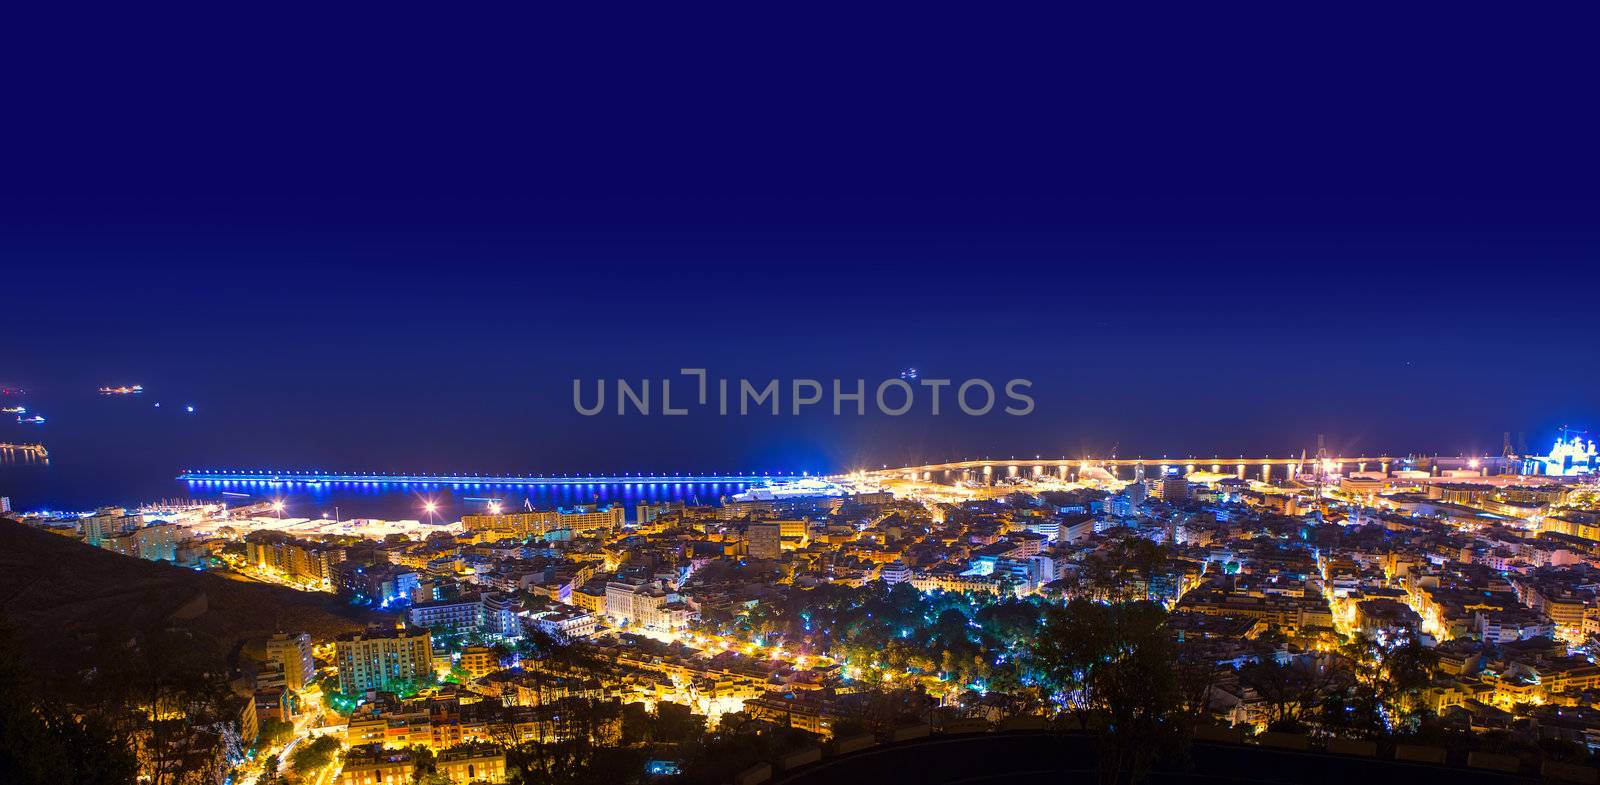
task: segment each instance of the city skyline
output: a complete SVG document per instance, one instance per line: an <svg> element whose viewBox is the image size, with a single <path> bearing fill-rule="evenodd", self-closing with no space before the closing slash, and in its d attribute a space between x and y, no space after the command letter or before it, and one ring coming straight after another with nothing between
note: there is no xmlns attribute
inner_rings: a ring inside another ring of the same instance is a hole
<svg viewBox="0 0 1600 785"><path fill-rule="evenodd" d="M58 24L42 6L12 24L0 186L0 780L7 785L954 785L1426 782L1600 784L1600 124L1592 107L1593 25L1561 8L1415 10L1053 7L629 8L327 7L307 16L287 7L73 11Z"/></svg>

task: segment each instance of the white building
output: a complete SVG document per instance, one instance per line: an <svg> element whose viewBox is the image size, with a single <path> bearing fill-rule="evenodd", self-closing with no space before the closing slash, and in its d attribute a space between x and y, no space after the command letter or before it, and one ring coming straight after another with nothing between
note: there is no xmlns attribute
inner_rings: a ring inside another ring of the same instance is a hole
<svg viewBox="0 0 1600 785"><path fill-rule="evenodd" d="M880 567L879 578L886 583L891 585L911 580L912 572L903 562L895 561Z"/></svg>
<svg viewBox="0 0 1600 785"><path fill-rule="evenodd" d="M487 636L508 640L522 638L522 625L519 614L521 607L520 602L510 595L492 592L482 595L480 603L482 609L483 631Z"/></svg>
<svg viewBox="0 0 1600 785"><path fill-rule="evenodd" d="M622 581L609 581L607 585L605 613L618 626L631 625L659 631L684 629L694 617L693 609L677 594L669 590L660 581L637 583Z"/></svg>
<svg viewBox="0 0 1600 785"><path fill-rule="evenodd" d="M458 599L417 604L408 610L408 618L411 624L421 628L449 633L472 633L480 631L483 626L483 608L478 596Z"/></svg>
<svg viewBox="0 0 1600 785"><path fill-rule="evenodd" d="M528 628L537 630L559 641L566 642L591 636L597 629L598 621L594 615L587 611L567 606L561 606L523 613Z"/></svg>

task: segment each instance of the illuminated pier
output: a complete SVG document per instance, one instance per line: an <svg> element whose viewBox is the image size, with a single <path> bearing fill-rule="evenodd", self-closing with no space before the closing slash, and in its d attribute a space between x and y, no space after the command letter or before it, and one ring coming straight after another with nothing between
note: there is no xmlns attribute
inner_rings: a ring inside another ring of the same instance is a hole
<svg viewBox="0 0 1600 785"><path fill-rule="evenodd" d="M715 483L756 484L797 479L805 475L777 473L671 474L629 473L621 475L588 475L566 474L542 475L340 473L309 471L184 470L176 479L197 482L254 482L322 484L373 484L551 486L629 484L692 484Z"/></svg>
<svg viewBox="0 0 1600 785"><path fill-rule="evenodd" d="M43 444L26 444L0 443L0 452L13 453L21 453L31 457L48 460L48 451Z"/></svg>

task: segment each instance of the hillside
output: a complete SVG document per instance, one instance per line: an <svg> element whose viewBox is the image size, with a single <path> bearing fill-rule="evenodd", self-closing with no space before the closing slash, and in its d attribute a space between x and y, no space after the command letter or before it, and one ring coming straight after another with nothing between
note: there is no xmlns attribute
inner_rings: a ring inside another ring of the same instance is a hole
<svg viewBox="0 0 1600 785"><path fill-rule="evenodd" d="M35 667L57 673L97 665L125 634L180 627L225 653L280 630L303 630L322 640L344 631L359 629L368 621L392 618L352 608L330 595L301 592L271 585L243 582L197 571L123 557L53 534L40 531L0 518L0 612L26 643L23 650Z"/></svg>

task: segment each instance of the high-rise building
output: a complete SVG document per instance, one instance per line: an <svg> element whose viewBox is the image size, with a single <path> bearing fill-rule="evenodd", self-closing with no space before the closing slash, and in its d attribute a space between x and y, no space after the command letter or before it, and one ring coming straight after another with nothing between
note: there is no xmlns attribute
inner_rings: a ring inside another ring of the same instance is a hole
<svg viewBox="0 0 1600 785"><path fill-rule="evenodd" d="M266 643L266 656L269 663L281 670L287 687L297 692L302 690L314 681L316 672L312 649L312 642L309 633L277 633Z"/></svg>
<svg viewBox="0 0 1600 785"><path fill-rule="evenodd" d="M636 504L636 514L635 521L637 525L642 526L649 524L659 517L682 509L683 505L681 502L653 502L641 501Z"/></svg>
<svg viewBox="0 0 1600 785"><path fill-rule="evenodd" d="M340 691L348 695L371 690L388 690L403 682L423 680L433 671L431 633L424 629L408 627L392 629L370 629L364 632L342 634L335 641L335 660Z"/></svg>
<svg viewBox="0 0 1600 785"><path fill-rule="evenodd" d="M483 629L484 634L500 639L513 640L523 637L522 623L520 613L522 609L521 602L512 595L495 592L486 592L481 598Z"/></svg>
<svg viewBox="0 0 1600 785"><path fill-rule="evenodd" d="M776 559L781 556L782 544L782 523L778 521L756 521L749 524L747 530L747 553L751 558L762 559Z"/></svg>
<svg viewBox="0 0 1600 785"><path fill-rule="evenodd" d="M1130 503L1135 510L1143 503L1146 497L1146 488L1143 483L1133 483L1123 489L1123 494L1128 498Z"/></svg>
<svg viewBox="0 0 1600 785"><path fill-rule="evenodd" d="M107 538L141 526L144 518L137 515L128 516L125 508L108 507L97 510L95 514L80 519L78 530L85 543L97 547Z"/></svg>
<svg viewBox="0 0 1600 785"><path fill-rule="evenodd" d="M187 529L171 523L162 522L116 533L106 533L100 538L98 546L124 556L154 561L178 562L177 552L179 544L185 537Z"/></svg>
<svg viewBox="0 0 1600 785"><path fill-rule="evenodd" d="M1177 474L1169 474L1162 477L1158 489L1161 501L1169 503L1178 503L1189 500L1190 494L1189 484L1184 476Z"/></svg>
<svg viewBox="0 0 1600 785"><path fill-rule="evenodd" d="M601 508L593 505L582 505L577 507L534 512L462 516L462 524L468 532L484 532L494 538L527 539L541 539L551 532L564 530L579 533L595 530L614 530L624 526L626 511L621 504Z"/></svg>
<svg viewBox="0 0 1600 785"><path fill-rule="evenodd" d="M11 503L9 497L4 496L0 496L0 514L8 513L12 511Z"/></svg>

